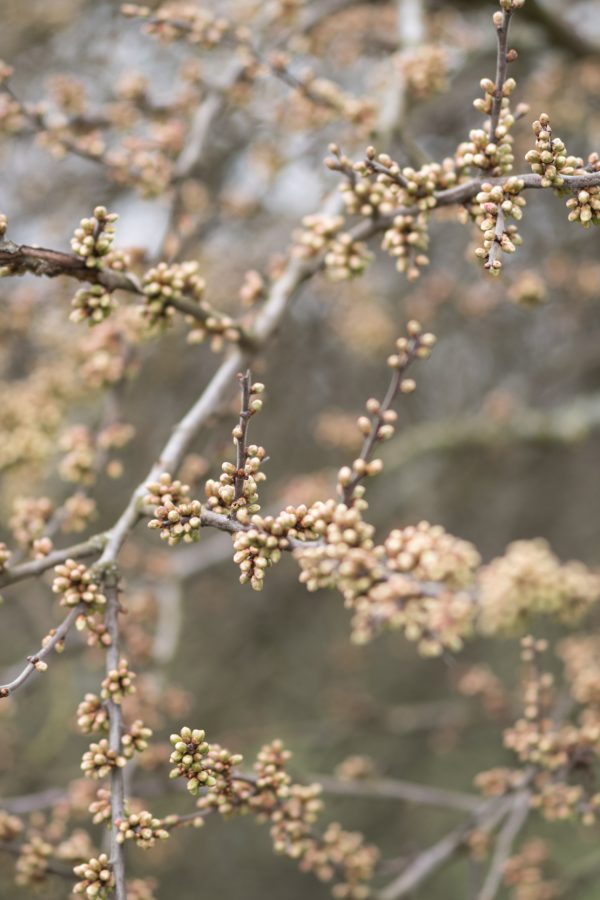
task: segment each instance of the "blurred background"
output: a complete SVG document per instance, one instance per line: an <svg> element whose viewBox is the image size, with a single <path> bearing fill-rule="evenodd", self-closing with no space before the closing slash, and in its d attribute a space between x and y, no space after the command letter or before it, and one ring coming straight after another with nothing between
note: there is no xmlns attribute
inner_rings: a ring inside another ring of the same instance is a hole
<svg viewBox="0 0 600 900"><path fill-rule="evenodd" d="M240 0L206 6L254 29L266 51L287 43L296 73L309 67L367 105L360 125L315 110L286 85L268 76L231 85L232 52L158 43L112 2L3 0L0 57L13 68L12 91L50 124L50 140L0 106L0 211L8 216L10 240L67 250L74 227L100 203L119 214L116 245L129 250L140 272L159 259L199 260L210 303L235 315L252 314L239 296L247 270L275 273L303 216L317 211L338 180L322 163L331 140L357 160L370 142L403 163L449 156L480 119L472 106L481 78L495 72L494 2L251 3ZM273 342L252 367L267 389L263 413L252 422L252 437L269 451L263 511L333 495L337 468L355 456L355 421L366 399L386 390L386 356L409 318L417 318L440 339L431 360L418 367L416 394L401 399L399 433L385 448L385 472L369 485L370 517L382 537L389 529L427 519L476 544L487 561L516 539L543 536L560 557L599 566L600 449L600 245L597 231L569 224L563 198L530 191L522 227L523 245L492 281L475 261L473 235L449 210L434 218L428 268L410 285L374 243L375 260L364 278L334 284L319 275L303 288ZM244 754L248 766L262 743L279 736L293 752L293 769L302 779L358 766L371 774L471 792L479 770L512 762L500 735L518 708L518 641L474 641L457 657L426 661L398 634L387 634L364 648L349 643L349 615L335 592L306 594L288 557L268 573L262 594L239 585L228 536L206 533L194 548L168 550L140 525L125 550L128 655L141 679L139 702L160 746L182 723L205 728L209 738ZM3 539L9 543L17 498L47 496L57 507L79 489L96 500L97 516L79 535L55 535L56 547L109 527L149 468L175 423L207 383L223 352L185 342L189 327L177 324L159 339L136 341L115 387L89 374L96 331L68 320L73 283L25 277L0 283L0 460ZM531 108L515 128L516 171L533 142L530 122L545 110L570 153L584 157L600 146L600 2L528 1L513 23L518 98ZM326 898L330 890L272 853L267 829L245 819L178 834L150 853L127 848L130 873L157 877L159 900L217 895L224 900ZM104 659L75 636L49 670L0 709L1 794L5 797L69 786L89 741L75 729L74 710L86 691L96 691ZM330 796L324 816L364 832L382 851L388 876L462 820L465 814L382 799ZM59 617L48 577L6 589L0 616L0 669L9 675ZM532 821L530 831L548 840L547 876L568 892L549 896L600 898L600 886L585 874L598 858L596 831ZM104 422L132 423L136 434L122 449L111 447L92 484L73 485L65 455L73 452L73 425L95 430ZM196 491L233 455L230 436L238 401L232 385L231 404L196 440L183 470ZM189 811L187 796L163 793L168 767L161 747L132 777L156 814ZM429 900L466 897L479 866L460 857L414 895ZM61 149L55 135L79 114L81 140L95 140L94 116L119 169ZM181 161L202 102L221 97L198 158ZM14 887L11 859L1 859L0 892L3 897L34 897L33 889ZM116 321L129 335L128 300L123 297ZM64 883L44 885L43 897L67 897ZM127 175L129 160L138 168L144 152L145 178Z"/></svg>

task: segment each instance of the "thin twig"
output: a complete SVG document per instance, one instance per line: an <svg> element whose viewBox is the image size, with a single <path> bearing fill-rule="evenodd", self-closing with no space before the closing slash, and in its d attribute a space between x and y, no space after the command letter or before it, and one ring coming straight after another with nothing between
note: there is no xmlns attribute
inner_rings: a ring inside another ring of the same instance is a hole
<svg viewBox="0 0 600 900"><path fill-rule="evenodd" d="M494 900L501 885L506 862L511 852L514 842L527 820L530 810L530 795L527 790L514 795L512 809L505 823L500 832L496 842L493 858L486 878L477 900Z"/></svg>
<svg viewBox="0 0 600 900"><path fill-rule="evenodd" d="M396 900L411 895L417 887L449 860L463 847L466 836L475 827L491 830L502 820L512 806L513 798L502 797L483 802L480 811L475 813L467 822L452 831L439 841L418 855L399 876L379 892L377 900Z"/></svg>
<svg viewBox="0 0 600 900"><path fill-rule="evenodd" d="M421 805L461 810L467 812L474 812L480 809L482 804L481 797L457 791L417 784L397 779L380 778L359 780L347 780L319 774L310 776L311 781L316 781L322 786L324 793L344 796L400 800Z"/></svg>
<svg viewBox="0 0 600 900"><path fill-rule="evenodd" d="M108 531L93 536L85 541L63 549L56 550L46 556L11 567L7 567L0 574L0 587L4 587L25 579L43 574L47 570L62 563L69 558L76 559L88 557L100 553L108 540Z"/></svg>
<svg viewBox="0 0 600 900"><path fill-rule="evenodd" d="M125 818L125 795L124 774L121 767L115 765L110 772L111 806L110 861L115 883L115 900L126 900L124 849L119 840L118 822ZM118 668L120 657L120 632L118 620L120 606L116 571L107 570L104 580L107 603L105 624L112 641L106 651L106 674ZM105 702L109 715L109 747L119 756L122 751L121 740L123 729L123 719L121 705L110 698Z"/></svg>
<svg viewBox="0 0 600 900"><path fill-rule="evenodd" d="M249 369L243 374L238 375L241 391L241 403L238 428L235 438L236 450L236 474L234 480L234 507L231 514L235 516L236 501L240 500L243 495L245 479L244 469L247 457L247 437L250 419L253 413L250 408L251 390L251 373Z"/></svg>
<svg viewBox="0 0 600 900"><path fill-rule="evenodd" d="M377 412L372 415L370 431L365 437L360 453L359 458L367 464L370 460L379 439L379 435L384 422L384 414L389 410L401 387L403 377L408 369L417 358L416 353L420 345L418 338L411 338L405 353L405 360L400 367L394 369L386 394ZM343 494L343 501L349 506L352 502L356 487L365 478L364 474L357 472L344 487Z"/></svg>
<svg viewBox="0 0 600 900"><path fill-rule="evenodd" d="M5 684L0 686L0 699L8 697L24 684L37 669L37 664L44 661L47 656L51 653L58 643L63 640L75 622L77 618L84 610L84 605L80 604L71 610L60 626L56 629L48 641L33 655L27 658L28 662L16 678Z"/></svg>
<svg viewBox="0 0 600 900"><path fill-rule="evenodd" d="M512 9L502 11L502 19L500 24L496 25L497 47L497 55L496 72L494 94L491 114L490 115L490 140L495 142L496 136L496 130L499 124L503 98L504 96L503 90L506 79L508 66L507 51L508 34L512 13Z"/></svg>

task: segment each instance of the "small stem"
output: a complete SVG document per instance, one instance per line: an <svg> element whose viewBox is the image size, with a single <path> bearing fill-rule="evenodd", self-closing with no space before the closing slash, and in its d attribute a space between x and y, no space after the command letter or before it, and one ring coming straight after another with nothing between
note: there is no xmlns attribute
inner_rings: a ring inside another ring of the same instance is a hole
<svg viewBox="0 0 600 900"><path fill-rule="evenodd" d="M503 88L506 80L508 64L507 53L507 46L509 26L512 14L512 10L503 10L501 25L496 27L497 43L497 59L494 95L492 109L490 116L490 139L493 143L496 138L496 130L499 124L503 98Z"/></svg>
<svg viewBox="0 0 600 900"><path fill-rule="evenodd" d="M125 790L123 769L115 765L110 773L111 806L110 861L115 881L115 900L126 900L125 871L124 851L123 846L118 840L118 822L125 818ZM107 603L105 622L111 641L106 653L106 673L118 668L120 656L120 634L118 618L120 609L117 571L108 571L104 578ZM121 752L121 739L123 728L123 719L121 705L110 698L105 702L109 715L109 746L118 756Z"/></svg>
<svg viewBox="0 0 600 900"><path fill-rule="evenodd" d="M370 432L365 437L359 458L366 462L370 461L379 436L380 429L384 423L384 413L388 411L398 393L404 374L416 358L416 352L419 346L419 338L412 338L406 350L406 361L398 368L394 369L387 391L378 411L372 415ZM343 502L351 506L355 489L365 476L357 473L343 489Z"/></svg>
<svg viewBox="0 0 600 900"><path fill-rule="evenodd" d="M251 387L251 373L249 368L244 374L238 375L242 392L238 431L241 435L235 438L236 446L236 466L237 472L234 481L235 489L233 515L238 504L236 503L243 497L245 478L244 470L247 456L247 438L249 423L252 413L250 409Z"/></svg>
<svg viewBox="0 0 600 900"><path fill-rule="evenodd" d="M37 653L28 658L28 663L17 677L4 685L0 685L0 699L8 697L18 689L36 670L36 663L44 660L52 651L55 647L66 635L73 625L76 619L84 610L84 604L81 604L71 610L67 617L63 620L62 624L57 628L49 641L37 651Z"/></svg>

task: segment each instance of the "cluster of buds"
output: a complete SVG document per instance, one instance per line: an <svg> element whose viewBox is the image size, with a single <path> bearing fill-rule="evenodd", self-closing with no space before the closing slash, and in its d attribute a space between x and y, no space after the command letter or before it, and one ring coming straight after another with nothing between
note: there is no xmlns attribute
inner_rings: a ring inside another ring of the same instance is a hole
<svg viewBox="0 0 600 900"><path fill-rule="evenodd" d="M416 215L410 214L400 214L395 216L391 226L385 232L381 247L396 259L396 268L399 272L404 273L409 281L415 281L420 276L420 269L429 264L429 259L426 254L429 244L429 236L427 226L427 218L422 212Z"/></svg>
<svg viewBox="0 0 600 900"><path fill-rule="evenodd" d="M263 587L266 569L277 563L281 557L281 546L287 544L286 539L269 532L267 528L250 527L248 530L239 532L234 536L233 541L234 554L233 561L240 569L240 583L245 584L249 582L254 590L260 591ZM261 520L261 525L267 520Z"/></svg>
<svg viewBox="0 0 600 900"><path fill-rule="evenodd" d="M504 732L504 744L515 753L529 775L532 794L531 803L549 821L564 820L579 817L583 824L590 825L595 823L600 805L600 794L594 790L594 772L600 751L600 719L595 710L585 710L578 723L561 723L552 715L553 681L551 674L541 669L539 657L547 648L547 643L528 636L522 640L522 658L527 668L523 688L523 715ZM523 783L524 774L502 770L505 774L483 773L478 777L478 784L488 793L505 793Z"/></svg>
<svg viewBox="0 0 600 900"><path fill-rule="evenodd" d="M244 276L244 280L240 288L239 295L240 302L245 308L250 308L256 305L260 300L264 299L266 286L264 277L257 270L248 270Z"/></svg>
<svg viewBox="0 0 600 900"><path fill-rule="evenodd" d="M92 519L96 518L97 512L97 506L95 500L82 492L77 492L66 500L62 507L61 514L61 530L65 533L75 533L84 531Z"/></svg>
<svg viewBox="0 0 600 900"><path fill-rule="evenodd" d="M94 779L101 779L110 773L112 769L125 767L126 763L125 757L119 754L114 750L109 747L108 739L103 738L97 743L91 743L88 750L83 754L81 768L86 777Z"/></svg>
<svg viewBox="0 0 600 900"><path fill-rule="evenodd" d="M121 659L117 668L109 671L101 684L101 696L103 700L108 700L120 705L127 695L134 693L136 689L133 683L136 677L135 673L130 670L126 659Z"/></svg>
<svg viewBox="0 0 600 900"><path fill-rule="evenodd" d="M52 517L54 511L52 501L46 497L34 498L19 497L14 500L12 516L8 519L11 530L18 545L37 556L45 556L52 548L52 544L43 536L46 528Z"/></svg>
<svg viewBox="0 0 600 900"><path fill-rule="evenodd" d="M128 759L132 758L136 752L140 753L144 751L148 748L148 740L152 735L152 731L149 727L145 726L141 719L136 719L128 728L121 738L121 743L123 755Z"/></svg>
<svg viewBox="0 0 600 900"><path fill-rule="evenodd" d="M59 466L60 475L66 481L81 484L87 486L93 485L96 478L96 449L92 435L89 429L83 425L73 425L62 436L60 442L60 448L66 452Z"/></svg>
<svg viewBox="0 0 600 900"><path fill-rule="evenodd" d="M295 255L303 259L308 259L318 255L324 251L329 251L332 247L334 240L338 238L345 223L344 217L338 215L312 214L305 216L302 220L303 230L296 233L294 251Z"/></svg>
<svg viewBox="0 0 600 900"><path fill-rule="evenodd" d="M22 820L18 817L11 814L4 810L0 810L0 841L7 842L12 841L22 833L24 827Z"/></svg>
<svg viewBox="0 0 600 900"><path fill-rule="evenodd" d="M572 156L568 156L563 141L559 138L552 136L549 116L544 113L533 124L533 130L536 136L535 149L529 151L525 156L526 161L530 163L533 172L542 176L542 187L559 187L564 183L563 176L574 174L575 170L582 167L583 163L581 159Z"/></svg>
<svg viewBox="0 0 600 900"><path fill-rule="evenodd" d="M568 637L558 644L557 651L565 666L565 675L570 688L571 695L577 703L596 709L600 708L600 640L596 635Z"/></svg>
<svg viewBox="0 0 600 900"><path fill-rule="evenodd" d="M114 222L118 219L118 214L109 213L105 207L99 206L94 209L93 217L82 219L71 241L71 246L74 252L85 260L86 267L99 268L104 265L106 256L110 253L115 236Z"/></svg>
<svg viewBox="0 0 600 900"><path fill-rule="evenodd" d="M205 739L205 731L184 726L179 733L170 735L170 741L174 748L169 760L174 767L170 773L170 778L184 777L187 782L187 788L192 795L196 795L202 786L210 787L216 785L216 780L210 771L211 765L208 756L210 748Z"/></svg>
<svg viewBox="0 0 600 900"><path fill-rule="evenodd" d="M502 185L493 185L488 182L484 183L481 190L476 196L475 201L479 208L476 214L476 220L483 235L483 245L475 251L476 255L485 261L485 267L493 274L499 274L502 264L496 253L498 249L506 253L513 253L522 241L515 225L505 225L506 218L512 218L518 221L522 218L522 209L526 203L525 198L520 195L524 185L522 180L512 177Z"/></svg>
<svg viewBox="0 0 600 900"><path fill-rule="evenodd" d="M411 167L402 167L386 153L379 153L370 145L366 150L364 160L353 163L341 153L337 145L331 145L329 149L334 155L326 160L326 165L334 171L339 171L347 177L340 187L347 208L350 213L370 217L392 216L396 213L404 214L407 209L426 213L437 205L435 192L451 187L457 183L456 164L449 157L441 163L427 163L417 170Z"/></svg>
<svg viewBox="0 0 600 900"><path fill-rule="evenodd" d="M448 55L441 46L434 44L424 44L403 54L398 62L399 68L405 79L408 90L412 96L421 101L446 90L448 83Z"/></svg>
<svg viewBox="0 0 600 900"><path fill-rule="evenodd" d="M203 297L205 289L205 280L199 273L199 263L194 261L180 263L168 264L163 262L146 272L143 278L143 287L146 298L146 303L142 311L142 315L150 327L165 326L171 321L175 313L174 302L185 300L200 303Z"/></svg>
<svg viewBox="0 0 600 900"><path fill-rule="evenodd" d="M591 187L578 191L575 196L567 200L566 206L570 211L568 215L569 222L580 222L583 226L587 228L591 225L596 225L600 224L600 188L596 187Z"/></svg>
<svg viewBox="0 0 600 900"><path fill-rule="evenodd" d="M252 793L252 786L243 780L236 779L234 769L243 762L242 754L234 754L218 744L211 744L206 759L206 763L215 783L207 789L207 793L198 800L198 809L202 811L215 810L225 817L229 816L246 805L248 799Z"/></svg>
<svg viewBox="0 0 600 900"><path fill-rule="evenodd" d="M20 853L16 863L16 883L21 886L38 886L46 880L48 868L48 860L53 852L53 847L39 835L34 834L20 848Z"/></svg>
<svg viewBox="0 0 600 900"><path fill-rule="evenodd" d="M206 505L211 511L222 514L243 510L250 515L260 510L258 490L258 485L266 480L266 474L261 471L261 466L265 460L267 455L264 447L253 444L245 448L245 462L239 470L235 464L227 462L222 463L222 473L218 481L209 478L204 486L207 499ZM243 480L243 488L236 498L236 479ZM234 438L237 440L239 425L233 431Z"/></svg>
<svg viewBox="0 0 600 900"><path fill-rule="evenodd" d="M417 580L444 583L451 587L464 587L471 584L481 561L479 553L471 543L448 534L442 526L431 525L424 521L415 526L409 526L401 530L393 530L385 540L386 566L390 571L405 574L409 573Z"/></svg>
<svg viewBox="0 0 600 900"><path fill-rule="evenodd" d="M128 3L121 5L121 12L125 17L149 19L145 28L148 33L155 36L164 42L170 43L183 38L190 44L208 49L218 46L232 31L233 26L226 18L216 15L205 7L198 7L188 4L164 3L156 9L143 5Z"/></svg>
<svg viewBox="0 0 600 900"><path fill-rule="evenodd" d="M107 709L98 696L92 693L87 693L84 698L80 703L77 710L77 724L80 730L84 733L91 733L108 732L109 724L109 715Z"/></svg>
<svg viewBox="0 0 600 900"><path fill-rule="evenodd" d="M87 321L90 326L97 325L109 317L111 313L118 306L116 298L101 285L97 284L86 288L78 289L72 301L72 311L69 316L70 321L76 323Z"/></svg>
<svg viewBox="0 0 600 900"><path fill-rule="evenodd" d="M513 897L517 900L559 900L561 892L561 887L558 881L547 879L542 868L549 858L549 850L547 844L544 840L537 838L526 841L519 853L509 857L504 864L503 880L506 886L512 889Z"/></svg>
<svg viewBox="0 0 600 900"><path fill-rule="evenodd" d="M157 900L156 889L156 879L152 878L146 879L135 878L127 881L126 885L127 893L127 900Z"/></svg>
<svg viewBox="0 0 600 900"><path fill-rule="evenodd" d="M155 505L154 517L148 524L149 528L160 529L160 537L172 546L181 542L189 543L199 540L202 508L200 502L189 498L190 486L177 480L173 481L169 473L163 473L157 482L150 483L147 487L148 493L146 499L148 503Z"/></svg>
<svg viewBox="0 0 600 900"><path fill-rule="evenodd" d="M110 634L105 624L94 611L91 613L88 612L79 614L75 622L76 629L81 632L86 631L87 635L86 642L89 647L98 646L105 648L111 645L112 641Z"/></svg>
<svg viewBox="0 0 600 900"><path fill-rule="evenodd" d="M147 809L137 813L130 813L126 819L120 820L116 823L118 831L117 842L123 843L127 840L134 840L139 847L146 849L153 847L157 840L166 840L169 836L169 831L164 828L161 820L155 817Z"/></svg>
<svg viewBox="0 0 600 900"><path fill-rule="evenodd" d="M566 622L574 622L581 618L600 597L600 577L578 562L561 563L543 540L513 542L508 548L505 555L492 561L481 570L478 577L479 604L478 609L478 621L480 629L487 634L514 632L539 615L549 615Z"/></svg>
<svg viewBox="0 0 600 900"><path fill-rule="evenodd" d="M359 582L358 588L367 590L379 577L380 566L378 557L374 553L373 526L363 520L359 503L349 506L331 499L327 501L318 501L310 507L302 522L303 526L313 532L320 543L295 552L301 570L300 581L305 584L309 591L338 586L348 588L352 581Z"/></svg>
<svg viewBox="0 0 600 900"><path fill-rule="evenodd" d="M106 598L100 589L100 585L94 573L83 564L68 558L64 563L55 567L55 578L52 585L53 592L61 595L60 602L62 606L74 607L84 603L90 610L100 610L106 603Z"/></svg>
<svg viewBox="0 0 600 900"><path fill-rule="evenodd" d="M74 894L83 894L91 900L104 900L114 892L114 878L107 855L102 853L98 858L92 858L80 865L74 867L74 873L81 880L75 884L73 890Z"/></svg>
<svg viewBox="0 0 600 900"><path fill-rule="evenodd" d="M300 866L303 871L310 871L323 881L338 880L333 891L335 897L363 900L370 895L368 884L372 877L378 854L376 848L365 844L361 834L345 832L338 823L331 823L321 837L315 834L313 826L322 810L321 786L317 784L305 785L293 783L286 769L291 754L284 748L282 742L277 740L261 748L254 767L256 772L255 793L249 805L260 818L271 822L271 835L275 852L300 860Z"/></svg>
<svg viewBox="0 0 600 900"><path fill-rule="evenodd" d="M364 243L357 241L348 232L340 232L330 243L324 259L326 275L333 281L347 280L361 275L372 260L373 256Z"/></svg>
<svg viewBox="0 0 600 900"><path fill-rule="evenodd" d="M341 117L346 121L356 125L368 125L373 119L374 106L373 101L369 98L354 97L342 89L340 85L330 79L316 76L314 72L309 71L298 76L299 90L296 96L307 100L311 105L313 114L320 112L319 125L325 116L329 120L333 115Z"/></svg>
<svg viewBox="0 0 600 900"><path fill-rule="evenodd" d="M93 824L102 824L111 822L112 811L111 800L111 791L107 788L99 788L96 792L94 800L89 805L88 810L92 817Z"/></svg>

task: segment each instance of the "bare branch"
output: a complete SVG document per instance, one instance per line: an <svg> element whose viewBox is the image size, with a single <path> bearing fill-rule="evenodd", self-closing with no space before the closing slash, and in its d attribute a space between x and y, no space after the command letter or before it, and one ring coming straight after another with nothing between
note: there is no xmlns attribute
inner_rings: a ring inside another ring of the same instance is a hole
<svg viewBox="0 0 600 900"><path fill-rule="evenodd" d="M447 789L431 787L400 780L382 778L358 780L346 780L324 775L312 775L309 779L319 782L325 793L345 796L404 801L421 805L453 809L469 812L474 812L480 809L482 805L481 797Z"/></svg>
<svg viewBox="0 0 600 900"><path fill-rule="evenodd" d="M514 795L512 809L497 839L493 857L485 882L476 900L494 900L501 885L505 864L510 854L515 840L519 833L526 823L530 810L530 796L528 790Z"/></svg>
<svg viewBox="0 0 600 900"><path fill-rule="evenodd" d="M33 655L27 658L28 660L27 664L16 678L9 682L0 686L0 698L5 698L12 694L24 683L25 683L34 672L41 670L40 663L45 665L44 660L65 637L77 618L83 611L83 606L79 605L72 609L62 623L51 635L48 641Z"/></svg>

